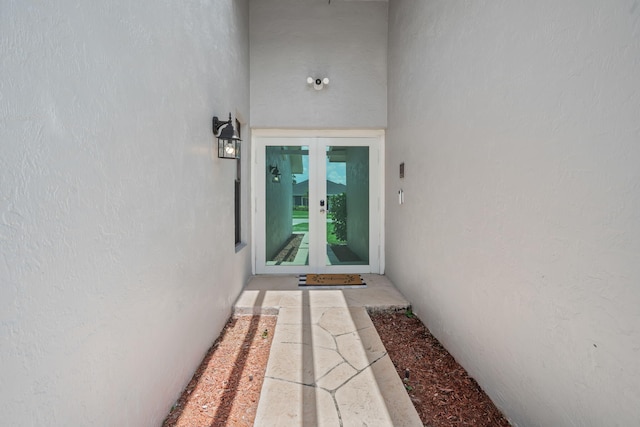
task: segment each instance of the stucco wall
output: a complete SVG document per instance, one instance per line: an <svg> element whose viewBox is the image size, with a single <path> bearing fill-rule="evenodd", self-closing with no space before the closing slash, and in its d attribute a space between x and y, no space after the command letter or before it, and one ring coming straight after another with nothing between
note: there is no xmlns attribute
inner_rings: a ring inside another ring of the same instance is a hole
<svg viewBox="0 0 640 427"><path fill-rule="evenodd" d="M158 426L229 316L231 306L250 272L249 248L234 253L234 162L216 159L210 117L231 112L249 119L248 50L248 1L180 2L128 1L91 2L26 0L0 3L0 253L0 369L2 425L19 426ZM251 236L246 221L245 236Z"/></svg>
<svg viewBox="0 0 640 427"><path fill-rule="evenodd" d="M335 0L330 2L313 0L260 0L250 2L251 30L251 127L259 128L381 128L386 126L386 79L387 1L351 1ZM330 84L320 92L305 83L308 76L330 79Z"/></svg>
<svg viewBox="0 0 640 427"><path fill-rule="evenodd" d="M406 204L387 203L386 248L387 272L440 341L461 362L517 426L636 425L640 417L640 126L640 3L636 1L487 2L391 0L389 15L389 125L387 139L387 200L394 201L399 188L404 188ZM406 162L406 179L398 178L398 163Z"/></svg>

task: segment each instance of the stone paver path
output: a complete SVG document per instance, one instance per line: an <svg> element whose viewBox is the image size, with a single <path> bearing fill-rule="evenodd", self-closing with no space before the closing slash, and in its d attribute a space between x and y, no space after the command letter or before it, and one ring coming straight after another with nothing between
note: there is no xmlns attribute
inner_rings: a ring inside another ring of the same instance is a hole
<svg viewBox="0 0 640 427"><path fill-rule="evenodd" d="M255 421L255 426L422 426L421 422L365 309L405 308L409 304L384 276L364 275L368 287L364 289L342 290L298 290L296 277L260 276L253 278L236 304L236 313L278 312L278 319Z"/></svg>

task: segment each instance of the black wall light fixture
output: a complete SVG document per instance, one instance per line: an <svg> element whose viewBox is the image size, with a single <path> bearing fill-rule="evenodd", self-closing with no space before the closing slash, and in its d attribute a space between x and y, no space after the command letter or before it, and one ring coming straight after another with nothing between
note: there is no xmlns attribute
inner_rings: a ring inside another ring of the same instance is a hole
<svg viewBox="0 0 640 427"><path fill-rule="evenodd" d="M277 166L270 166L270 172L272 176L272 182L275 183L280 183L281 174Z"/></svg>
<svg viewBox="0 0 640 427"><path fill-rule="evenodd" d="M233 126L233 122L231 117L231 113L229 113L229 121L220 121L217 116L214 116L212 124L213 132L218 140L218 157L225 159L240 159L240 144L241 140L238 136Z"/></svg>

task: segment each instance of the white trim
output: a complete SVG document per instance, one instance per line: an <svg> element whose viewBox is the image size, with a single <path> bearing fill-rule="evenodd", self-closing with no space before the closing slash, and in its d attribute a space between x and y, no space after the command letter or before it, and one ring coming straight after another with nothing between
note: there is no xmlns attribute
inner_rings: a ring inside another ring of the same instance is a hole
<svg viewBox="0 0 640 427"><path fill-rule="evenodd" d="M365 129L361 130L345 129L343 130L337 129L260 129L252 128L252 137L317 137L321 138L326 137L347 138L352 137L384 137L385 133L384 129Z"/></svg>
<svg viewBox="0 0 640 427"><path fill-rule="evenodd" d="M342 273L374 273L383 274L385 269L384 232L384 185L385 131L381 129L348 130L306 129L251 129L251 156L254 160L251 166L251 214L252 254L251 261L253 274L293 274L310 272L311 266L258 266L258 260L264 261L265 257L263 241L258 242L258 234L264 235L264 230L259 232L259 219L265 217L264 207L260 202L265 197L264 192L265 184L264 180L265 150L265 144L258 143L257 139L264 137L299 138L370 138L377 140L377 144L361 143L371 147L370 156L370 262L369 266L347 265L338 265L329 267L331 272ZM360 145L352 140L349 144ZM310 153L315 150L310 146ZM323 271L322 263L318 263ZM362 271L364 266L368 271ZM311 265L315 260L310 260Z"/></svg>
<svg viewBox="0 0 640 427"><path fill-rule="evenodd" d="M386 171L385 167L386 145L386 139L384 133L379 137L378 166L378 173L379 177L378 188L378 208L379 218L378 235L379 233L378 247L379 259L378 274L385 274L385 252L385 223L386 219L385 214L385 206Z"/></svg>

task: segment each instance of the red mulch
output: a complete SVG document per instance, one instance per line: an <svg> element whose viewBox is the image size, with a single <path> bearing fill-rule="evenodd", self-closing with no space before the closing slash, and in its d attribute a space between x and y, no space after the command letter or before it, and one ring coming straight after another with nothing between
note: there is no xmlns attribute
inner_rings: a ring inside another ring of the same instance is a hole
<svg viewBox="0 0 640 427"><path fill-rule="evenodd" d="M224 426L251 426L254 421L276 321L276 316L241 316L229 319L220 337L216 340L192 379L163 423L163 427ZM509 426L508 422L479 386L429 332L419 319L409 313L381 313L371 314L371 318L400 377L404 379L405 387L423 423L432 427L473 426Z"/></svg>
<svg viewBox="0 0 640 427"><path fill-rule="evenodd" d="M414 314L408 313L377 313L370 316L393 363L400 377L404 379L405 387L423 423L431 427L476 426L509 426L510 424L480 387L455 360Z"/></svg>
<svg viewBox="0 0 640 427"><path fill-rule="evenodd" d="M214 342L194 376L163 423L163 427L226 426L252 426L254 421L276 321L276 316L240 316L230 318L218 339Z"/></svg>

